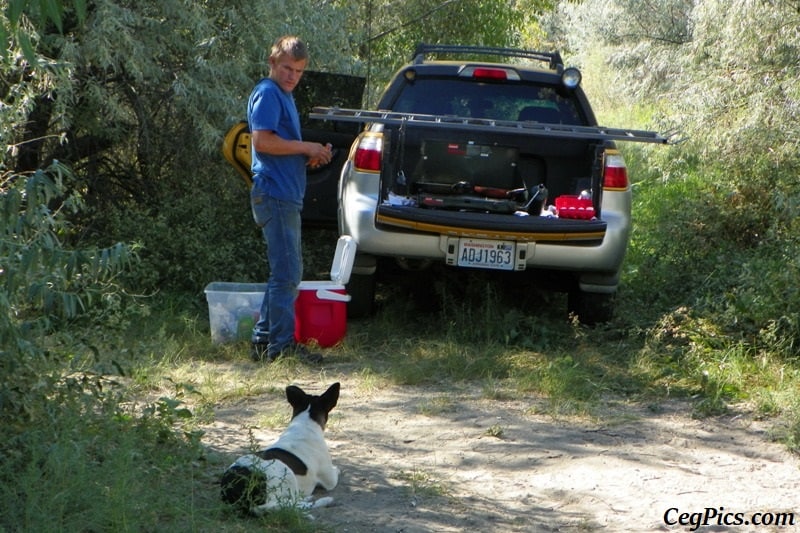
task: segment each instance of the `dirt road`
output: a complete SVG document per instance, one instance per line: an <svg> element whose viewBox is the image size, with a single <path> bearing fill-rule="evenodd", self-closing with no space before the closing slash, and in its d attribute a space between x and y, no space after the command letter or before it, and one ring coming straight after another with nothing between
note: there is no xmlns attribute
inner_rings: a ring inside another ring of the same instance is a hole
<svg viewBox="0 0 800 533"><path fill-rule="evenodd" d="M699 421L688 416L689 406L676 400L649 407L610 401L602 416L591 419L556 419L542 413L543 399L484 399L479 386L448 389L396 387L365 391L356 378L329 373L326 382L297 382L304 390L321 392L332 381L342 382L342 394L326 433L334 462L343 471L339 486L331 492L337 505L314 511L317 521L343 532L555 531L691 531L703 517L707 525L699 531L800 531L800 461L779 444L770 442L764 425L743 412ZM254 426L265 413L288 413L288 404L276 394L219 409L203 440L209 447L233 459L249 446L248 427L260 445L268 445L283 428L263 429ZM770 527L754 523L772 521Z"/></svg>

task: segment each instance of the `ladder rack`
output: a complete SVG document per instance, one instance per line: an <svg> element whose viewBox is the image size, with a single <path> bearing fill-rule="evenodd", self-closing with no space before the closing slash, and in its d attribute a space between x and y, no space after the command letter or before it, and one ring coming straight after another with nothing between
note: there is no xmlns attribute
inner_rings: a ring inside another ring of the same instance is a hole
<svg viewBox="0 0 800 533"><path fill-rule="evenodd" d="M541 52L528 50L508 48L476 46L458 45L442 45L422 43L418 45L413 54L412 59L417 64L424 62L424 59L427 54L451 54L456 55L460 54L467 55L490 55L514 58L521 58L537 60L547 63L551 70L558 70L563 68L563 62L559 52Z"/></svg>
<svg viewBox="0 0 800 533"><path fill-rule="evenodd" d="M335 107L314 107L308 118L344 122L377 123L410 127L427 127L496 133L527 135L549 137L603 141L622 141L663 144L675 144L675 132L663 135L650 131L610 128L599 126L583 126L475 118L441 115L351 109Z"/></svg>

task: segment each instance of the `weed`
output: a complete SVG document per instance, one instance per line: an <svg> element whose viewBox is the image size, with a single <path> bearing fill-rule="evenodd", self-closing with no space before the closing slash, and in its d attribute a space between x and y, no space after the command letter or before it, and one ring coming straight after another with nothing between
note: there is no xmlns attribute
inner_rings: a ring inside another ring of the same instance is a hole
<svg viewBox="0 0 800 533"><path fill-rule="evenodd" d="M442 395L433 398L419 405L418 410L420 413L426 416L436 416L445 413L449 413L453 411L455 404L454 399L448 396Z"/></svg>
<svg viewBox="0 0 800 533"><path fill-rule="evenodd" d="M786 432L786 435L783 440L787 444L788 449L796 453L800 454L800 420L796 420L789 426Z"/></svg>
<svg viewBox="0 0 800 533"><path fill-rule="evenodd" d="M504 380L498 379L491 375L489 375L483 380L482 391L482 395L484 398L498 401L508 400L513 399L514 395L507 387Z"/></svg>
<svg viewBox="0 0 800 533"><path fill-rule="evenodd" d="M497 438L502 439L504 435L504 430L500 425L495 424L489 428L484 432L484 435Z"/></svg>
<svg viewBox="0 0 800 533"><path fill-rule="evenodd" d="M436 498L447 497L452 493L446 486L437 480L431 475L419 469L415 469L410 472L402 471L392 476L396 479L406 484L406 488L410 496L415 500L422 498Z"/></svg>
<svg viewBox="0 0 800 533"><path fill-rule="evenodd" d="M277 430L281 430L287 426L290 420L290 417L288 413L266 413L258 418L258 426L262 428Z"/></svg>

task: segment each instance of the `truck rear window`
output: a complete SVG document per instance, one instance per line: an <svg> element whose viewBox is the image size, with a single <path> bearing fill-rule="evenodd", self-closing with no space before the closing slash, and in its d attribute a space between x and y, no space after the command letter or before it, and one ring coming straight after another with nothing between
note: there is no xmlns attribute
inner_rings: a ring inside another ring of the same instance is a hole
<svg viewBox="0 0 800 533"><path fill-rule="evenodd" d="M517 121L534 121L543 123L586 125L575 97L561 95L554 87L520 83L486 83L462 80L451 78L445 79L423 78L406 85L392 107L393 111L439 115L451 115L467 117Z"/></svg>
<svg viewBox="0 0 800 533"><path fill-rule="evenodd" d="M513 188L517 175L518 150L514 147L482 145L471 142L459 142L443 140L428 139L423 141L421 147L422 159L420 163L420 172L415 173L415 178L424 182L452 184L462 181L472 184L479 184Z"/></svg>

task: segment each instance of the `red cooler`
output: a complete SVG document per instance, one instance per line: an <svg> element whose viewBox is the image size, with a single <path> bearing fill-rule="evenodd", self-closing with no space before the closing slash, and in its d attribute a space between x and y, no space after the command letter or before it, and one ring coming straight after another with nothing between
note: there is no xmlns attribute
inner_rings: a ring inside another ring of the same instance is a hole
<svg viewBox="0 0 800 533"><path fill-rule="evenodd" d="M346 304L351 298L346 293L345 286L349 279L355 255L356 243L350 236L341 236L338 241L331 271L331 281L301 281L299 288L299 292L295 305L295 340L302 344L315 343L322 347L331 347L340 342L346 334Z"/></svg>

